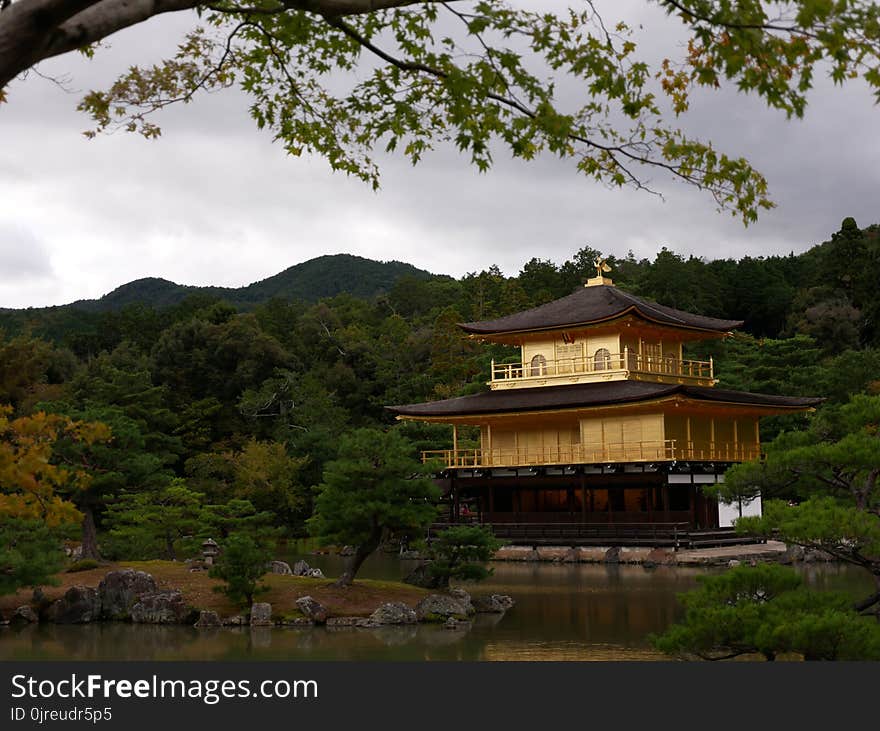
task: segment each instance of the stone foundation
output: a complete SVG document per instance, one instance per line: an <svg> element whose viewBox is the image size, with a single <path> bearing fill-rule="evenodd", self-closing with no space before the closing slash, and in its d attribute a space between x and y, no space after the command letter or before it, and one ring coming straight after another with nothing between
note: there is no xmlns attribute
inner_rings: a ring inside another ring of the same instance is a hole
<svg viewBox="0 0 880 731"><path fill-rule="evenodd" d="M558 546L504 546L495 553L493 560L502 561L571 563L610 563L643 565L647 567L662 565L717 566L727 564L733 559L743 563L764 562L786 562L786 545L769 540L766 544L743 545L701 549L684 549L677 551L670 549L643 547L632 547L584 546L580 547ZM824 555L821 559L817 557L811 560L825 560Z"/></svg>

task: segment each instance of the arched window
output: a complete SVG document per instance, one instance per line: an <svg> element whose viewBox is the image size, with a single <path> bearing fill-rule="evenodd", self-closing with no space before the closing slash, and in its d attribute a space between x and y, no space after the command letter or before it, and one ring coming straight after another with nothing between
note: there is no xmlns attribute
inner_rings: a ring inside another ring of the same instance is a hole
<svg viewBox="0 0 880 731"><path fill-rule="evenodd" d="M531 361L530 376L538 376L546 374L546 359L543 355L539 354L533 357Z"/></svg>
<svg viewBox="0 0 880 731"><path fill-rule="evenodd" d="M611 369L611 355L608 349L604 348L599 348L594 355L594 370L598 371Z"/></svg>

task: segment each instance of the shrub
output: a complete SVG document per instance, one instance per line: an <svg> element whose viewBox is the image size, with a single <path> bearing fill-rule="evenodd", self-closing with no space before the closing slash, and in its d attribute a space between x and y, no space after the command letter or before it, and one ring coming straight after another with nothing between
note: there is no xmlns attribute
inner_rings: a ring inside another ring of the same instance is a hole
<svg viewBox="0 0 880 731"><path fill-rule="evenodd" d="M431 561L428 565L428 572L436 579L438 586L448 586L451 579L470 581L480 581L491 575L492 570L482 565L489 560L502 544L494 536L491 529L477 526L459 526L446 529L439 533L429 546L429 554Z"/></svg>
<svg viewBox="0 0 880 731"><path fill-rule="evenodd" d="M234 601L240 604L251 605L255 595L264 591L268 588L258 583L260 579L266 572L268 563L272 560L272 551L257 544L251 536L244 534L232 534L226 541L217 563L209 572L210 577L224 580L225 586L215 587L215 591L224 593Z"/></svg>

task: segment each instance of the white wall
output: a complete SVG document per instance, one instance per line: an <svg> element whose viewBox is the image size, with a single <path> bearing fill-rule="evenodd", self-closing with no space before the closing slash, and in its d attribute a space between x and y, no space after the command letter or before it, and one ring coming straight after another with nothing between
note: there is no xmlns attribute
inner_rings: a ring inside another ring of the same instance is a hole
<svg viewBox="0 0 880 731"><path fill-rule="evenodd" d="M745 517L752 516L760 516L762 513L762 508L761 497L759 496L749 501L727 503L719 502L719 527L725 527L732 526L735 520L741 516Z"/></svg>

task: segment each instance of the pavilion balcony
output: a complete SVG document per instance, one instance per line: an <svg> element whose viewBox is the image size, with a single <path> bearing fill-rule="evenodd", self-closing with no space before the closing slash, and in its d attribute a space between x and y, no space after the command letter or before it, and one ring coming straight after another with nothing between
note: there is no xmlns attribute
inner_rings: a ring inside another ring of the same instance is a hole
<svg viewBox="0 0 880 731"><path fill-rule="evenodd" d="M649 462L698 461L742 462L760 458L760 446L753 443L727 442L680 442L676 440L653 441L576 445L564 447L525 447L513 449L480 449L435 450L422 452L422 462L439 462L448 468L523 467L561 465Z"/></svg>
<svg viewBox="0 0 880 731"><path fill-rule="evenodd" d="M492 360L490 385L493 389L504 388L531 387L537 385L556 385L564 383L582 383L633 378L646 378L663 382L684 383L694 385L711 385L715 383L713 361L685 360L669 356L648 355L625 349L623 353L607 354L597 357L580 357L525 363L497 363Z"/></svg>

